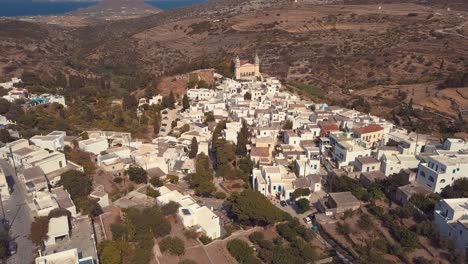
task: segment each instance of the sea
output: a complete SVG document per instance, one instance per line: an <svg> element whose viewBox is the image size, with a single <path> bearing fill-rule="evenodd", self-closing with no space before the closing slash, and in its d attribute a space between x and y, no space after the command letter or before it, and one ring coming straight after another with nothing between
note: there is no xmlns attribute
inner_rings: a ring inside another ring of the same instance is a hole
<svg viewBox="0 0 468 264"><path fill-rule="evenodd" d="M17 1L13 0L9 1L4 1L0 0L0 16L8 17L21 16L54 15L59 15L79 9L91 6L96 3L88 2L35 2ZM157 0L153 1L145 1L149 4L164 10L172 9L185 6L208 1L209 0Z"/></svg>

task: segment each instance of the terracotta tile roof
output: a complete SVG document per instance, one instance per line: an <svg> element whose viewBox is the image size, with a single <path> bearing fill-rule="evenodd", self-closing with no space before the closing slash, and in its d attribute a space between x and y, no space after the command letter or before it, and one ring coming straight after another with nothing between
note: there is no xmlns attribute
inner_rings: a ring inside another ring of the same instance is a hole
<svg viewBox="0 0 468 264"><path fill-rule="evenodd" d="M269 148L267 147L253 147L251 151L250 156L257 157L269 157Z"/></svg>
<svg viewBox="0 0 468 264"><path fill-rule="evenodd" d="M353 130L355 133L360 134L364 134L376 132L383 130L384 128L379 125L375 124L371 124L366 126L354 129Z"/></svg>
<svg viewBox="0 0 468 264"><path fill-rule="evenodd" d="M339 129L339 128L336 124L332 123L327 123L329 124L321 124L320 126L322 131L338 131Z"/></svg>

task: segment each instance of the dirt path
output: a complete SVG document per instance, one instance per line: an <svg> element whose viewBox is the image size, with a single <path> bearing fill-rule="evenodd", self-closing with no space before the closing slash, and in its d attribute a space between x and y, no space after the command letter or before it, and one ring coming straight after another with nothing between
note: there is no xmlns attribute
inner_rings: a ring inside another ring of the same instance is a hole
<svg viewBox="0 0 468 264"><path fill-rule="evenodd" d="M462 34L454 32L452 32L461 29L468 24L468 21L465 21L465 22L461 24L458 26L451 28L440 29L435 31L435 32L446 35L452 35L460 37L467 39L468 39L468 36L466 36Z"/></svg>

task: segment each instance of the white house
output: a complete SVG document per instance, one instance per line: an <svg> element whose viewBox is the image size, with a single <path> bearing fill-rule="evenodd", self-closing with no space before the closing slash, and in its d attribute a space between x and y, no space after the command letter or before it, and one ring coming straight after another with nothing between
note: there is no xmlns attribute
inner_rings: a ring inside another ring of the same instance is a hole
<svg viewBox="0 0 468 264"><path fill-rule="evenodd" d="M439 193L443 188L452 184L456 180L461 178L468 177L468 155L454 154L445 154L443 155L431 156L427 158L427 163L419 163L417 181L427 189L433 192Z"/></svg>
<svg viewBox="0 0 468 264"><path fill-rule="evenodd" d="M299 159L301 160L296 160L296 174L300 177L304 177L307 175L312 174L316 174L319 170L321 165L319 159Z"/></svg>
<svg viewBox="0 0 468 264"><path fill-rule="evenodd" d="M218 239L221 235L221 226L219 217L206 206L201 206L189 195L184 195L176 190L171 191L167 187L163 186L157 189L161 195L156 198L158 204L163 205L168 203L171 201L178 203L180 206L177 215L187 229L196 227L207 236L213 239Z"/></svg>
<svg viewBox="0 0 468 264"><path fill-rule="evenodd" d="M333 159L335 160L340 168L343 166L348 165L356 159L356 158L370 156L371 154L371 149L363 147L353 141L338 141L334 146L332 154Z"/></svg>
<svg viewBox="0 0 468 264"><path fill-rule="evenodd" d="M43 240L45 247L53 245L57 244L56 243L57 239L61 239L67 237L65 238L70 239L70 229L69 225L68 218L67 216L62 216L58 217L54 217L49 219L49 226L47 235L47 239Z"/></svg>
<svg viewBox="0 0 468 264"><path fill-rule="evenodd" d="M413 169L417 168L420 161L413 155L402 155L398 154L394 155L389 155L383 154L380 160L381 162L381 172L382 172L387 176L397 173L398 173L402 170L409 169Z"/></svg>
<svg viewBox="0 0 468 264"><path fill-rule="evenodd" d="M242 124L241 122L229 122L231 123L226 123L226 129L223 130L225 138L227 141L231 141L236 144L237 142L237 136L240 130L241 130Z"/></svg>
<svg viewBox="0 0 468 264"><path fill-rule="evenodd" d="M440 201L436 204L434 212L434 222L436 226L440 233L452 240L457 248L465 250L468 246L468 198L460 198L458 199L444 199Z"/></svg>
<svg viewBox="0 0 468 264"><path fill-rule="evenodd" d="M190 89L187 91L187 95L189 99L194 100L207 100L216 96L216 92L213 90L208 89L204 88L199 88L201 89Z"/></svg>
<svg viewBox="0 0 468 264"><path fill-rule="evenodd" d="M93 264L95 263L92 257L88 257L80 258L79 255L77 248L59 252L47 255L40 256L35 259L35 264L59 264L57 263L66 264Z"/></svg>
<svg viewBox="0 0 468 264"><path fill-rule="evenodd" d="M0 87L1 87L8 90L13 88L15 84L17 84L21 82L22 80L16 77L12 77L14 78L11 78L11 81L0 83Z"/></svg>
<svg viewBox="0 0 468 264"><path fill-rule="evenodd" d="M100 154L101 152L105 151L109 148L109 144L107 138L103 137L98 137L100 138L91 138L86 140L82 140L78 142L79 148L83 150L84 151L92 153L96 155Z"/></svg>
<svg viewBox="0 0 468 264"><path fill-rule="evenodd" d="M37 135L34 136L30 138L31 142L35 145L40 147L44 149L54 150L58 150L63 149L64 145L64 139L66 135L66 133L61 131L54 131L45 136Z"/></svg>
<svg viewBox="0 0 468 264"><path fill-rule="evenodd" d="M294 173L289 173L284 166L264 166L260 169L254 169L252 175L252 182L254 189L258 191L264 195L270 197L274 197L278 195L282 200L290 198L294 190L292 184L297 178Z"/></svg>

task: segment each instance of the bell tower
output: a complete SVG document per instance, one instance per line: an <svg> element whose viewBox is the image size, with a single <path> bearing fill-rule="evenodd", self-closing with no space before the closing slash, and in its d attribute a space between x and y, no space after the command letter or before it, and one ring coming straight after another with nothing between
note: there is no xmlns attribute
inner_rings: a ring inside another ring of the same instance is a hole
<svg viewBox="0 0 468 264"><path fill-rule="evenodd" d="M255 70L255 76L258 77L260 76L260 60L257 53L256 52L254 60Z"/></svg>
<svg viewBox="0 0 468 264"><path fill-rule="evenodd" d="M236 79L240 79L240 60L239 56L236 56L235 60L234 61L234 75Z"/></svg>

